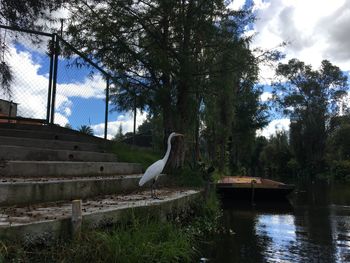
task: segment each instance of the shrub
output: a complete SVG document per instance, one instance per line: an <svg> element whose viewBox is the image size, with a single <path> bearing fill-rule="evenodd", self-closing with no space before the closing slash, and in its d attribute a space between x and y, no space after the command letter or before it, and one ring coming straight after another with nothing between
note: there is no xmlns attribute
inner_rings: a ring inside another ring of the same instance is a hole
<svg viewBox="0 0 350 263"><path fill-rule="evenodd" d="M342 161L333 161L331 167L332 173L337 180L350 180L350 160L344 160Z"/></svg>

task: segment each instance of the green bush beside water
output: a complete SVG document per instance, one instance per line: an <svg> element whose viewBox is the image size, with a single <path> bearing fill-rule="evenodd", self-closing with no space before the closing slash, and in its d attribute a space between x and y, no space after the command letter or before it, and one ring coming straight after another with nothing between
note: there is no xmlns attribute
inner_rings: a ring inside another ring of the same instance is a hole
<svg viewBox="0 0 350 263"><path fill-rule="evenodd" d="M350 160L342 160L340 161L333 161L331 167L331 171L332 171L331 175L337 180L342 181L346 181L350 182Z"/></svg>

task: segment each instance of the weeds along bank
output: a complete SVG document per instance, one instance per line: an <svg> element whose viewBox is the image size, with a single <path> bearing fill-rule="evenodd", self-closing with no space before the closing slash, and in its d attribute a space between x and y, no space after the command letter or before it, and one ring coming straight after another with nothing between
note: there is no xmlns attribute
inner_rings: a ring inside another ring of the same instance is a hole
<svg viewBox="0 0 350 263"><path fill-rule="evenodd" d="M1 253L0 262L116 262L120 263L147 262L194 262L199 256L199 248L202 238L209 233L215 231L218 226L218 220L221 213L216 195L212 193L206 201L202 198L190 204L190 208L182 213L168 215L167 219L153 218L150 216L142 216L132 213L117 225L110 225L101 230L87 230L83 231L81 237L75 240L60 240L52 242L45 240L38 240L34 243L11 243L4 241L1 242L0 253Z"/></svg>

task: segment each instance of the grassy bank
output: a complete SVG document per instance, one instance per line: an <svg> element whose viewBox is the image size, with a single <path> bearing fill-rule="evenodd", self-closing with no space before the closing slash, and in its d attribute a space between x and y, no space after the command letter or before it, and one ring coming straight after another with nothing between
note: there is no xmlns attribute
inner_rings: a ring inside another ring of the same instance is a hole
<svg viewBox="0 0 350 263"><path fill-rule="evenodd" d="M202 236L209 232L214 231L217 225L219 210L218 202L214 194L206 201L202 200L193 204L188 211L175 215L167 220L166 222L151 218L137 218L130 216L129 220L104 230L88 231L83 231L80 239L72 241L57 241L48 245L45 241L34 244L18 243L1 243L0 252L0 262L115 262L121 263L164 262L192 262L200 256L197 249Z"/></svg>
<svg viewBox="0 0 350 263"><path fill-rule="evenodd" d="M194 252L192 248L192 243L191 236L187 233L183 231L178 231L174 224L168 223L149 222L141 224L135 221L133 224L121 226L110 231L91 231L83 233L81 239L71 242L58 242L50 246L40 245L30 247L23 244L14 244L16 245L3 244L2 249L2 262L86 262L123 262L127 263L138 262L191 262Z"/></svg>
<svg viewBox="0 0 350 263"><path fill-rule="evenodd" d="M113 145L112 151L116 154L119 161L123 162L127 162L140 163L144 169L145 169L154 162L162 158L162 154L151 149L138 147L136 146L131 146L123 143L117 142Z"/></svg>

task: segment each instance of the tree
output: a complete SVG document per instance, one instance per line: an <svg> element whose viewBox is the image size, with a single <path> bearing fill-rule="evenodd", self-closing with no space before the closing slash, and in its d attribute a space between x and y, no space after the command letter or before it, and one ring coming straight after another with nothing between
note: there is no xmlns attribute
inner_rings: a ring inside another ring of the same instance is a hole
<svg viewBox="0 0 350 263"><path fill-rule="evenodd" d="M84 134L93 136L94 134L93 130L90 126L86 125L81 125L78 129L78 131Z"/></svg>
<svg viewBox="0 0 350 263"><path fill-rule="evenodd" d="M337 160L337 161L350 160L350 115L343 116L339 116L332 118L331 123L330 133L327 139L327 156L328 161Z"/></svg>
<svg viewBox="0 0 350 263"><path fill-rule="evenodd" d="M292 59L286 64L280 63L276 70L276 74L279 79L273 84L274 88L274 98L277 106L285 115L292 116L291 133L291 141L292 147L298 161L302 168L308 169L310 173L316 173L320 171L324 168L324 161L325 145L328 133L327 128L327 124L330 118L339 113L339 103L346 94L347 88L347 77L338 67L333 65L327 60L322 60L321 67L317 70L313 70L311 66L304 63L296 59Z"/></svg>
<svg viewBox="0 0 350 263"><path fill-rule="evenodd" d="M72 127L70 123L66 123L64 126L64 128L71 129L72 129Z"/></svg>
<svg viewBox="0 0 350 263"><path fill-rule="evenodd" d="M288 169L287 171L288 163L292 156L290 150L288 142L288 136L286 132L282 131L283 132L278 132L273 136L269 139L267 145L263 149L260 154L260 161L264 168L266 175L274 177L283 175L288 173Z"/></svg>
<svg viewBox="0 0 350 263"><path fill-rule="evenodd" d="M330 134L327 139L326 156L327 164L329 168L330 172L336 179L341 180L350 180L350 115L337 116L332 118L330 122Z"/></svg>
<svg viewBox="0 0 350 263"><path fill-rule="evenodd" d="M260 102L260 96L262 93L262 88L254 86L254 82L243 82L241 85L237 95L235 106L235 118L232 130L232 138L230 146L230 166L233 173L238 172L243 168L251 174L254 174L259 162L255 152L257 147L259 147L259 140L256 139L256 131L264 127L268 122L267 107L266 103Z"/></svg>
<svg viewBox="0 0 350 263"><path fill-rule="evenodd" d="M138 126L138 128L137 133L140 134L147 133L151 133L153 129L153 125L150 118L147 118L142 124Z"/></svg>
<svg viewBox="0 0 350 263"><path fill-rule="evenodd" d="M117 133L113 139L113 140L120 141L124 138L123 132L123 128L121 123L118 128L118 132Z"/></svg>
<svg viewBox="0 0 350 263"><path fill-rule="evenodd" d="M75 1L71 2L73 16L69 27L69 31L73 45L88 54L92 54L115 74L115 86L110 95L122 109L130 109L135 102L132 98L138 96L137 107L145 106L150 113L156 115L160 114L163 121L164 139L173 131L184 133L190 138L195 137L198 143L198 120L197 115L204 96L208 91L208 77L222 70L220 66L210 67L224 58L223 53L227 54L227 43L233 42L238 43L243 31L243 25L248 23L249 12L235 12L227 10L222 0L210 1L206 0L174 1L147 0L139 1L115 1L109 0L102 2L97 1ZM170 159L171 166L176 167L183 163L185 146L181 140L176 140L173 150L174 155ZM226 76L239 69L239 59L233 64L228 62ZM230 22L230 28L223 30L224 26L219 26L221 20ZM232 58L240 53L233 50L237 45L230 45Z"/></svg>
<svg viewBox="0 0 350 263"><path fill-rule="evenodd" d="M204 134L208 145L209 155L218 166L220 172L223 172L228 163L228 154L232 148L228 148L228 143L231 137L231 147L233 144L233 132L235 124L237 120L237 113L242 105L247 101L241 103L239 96L243 97L243 93L247 94L252 91L258 74L257 62L249 47L250 38L247 38L241 35L242 30L251 18L248 13L241 13L242 17L250 18L244 21L240 21L226 16L219 25L220 30L218 31L217 40L220 44L220 52L212 57L212 61L207 71L207 77L208 79L205 94L199 94L203 97L205 130Z"/></svg>
<svg viewBox="0 0 350 263"><path fill-rule="evenodd" d="M62 7L63 3L68 2L65 0L42 0L20 1L6 0L2 0L0 8L0 15L1 23L12 26L31 29L42 29L44 25L43 22L48 21L52 21L51 12L56 10Z"/></svg>

